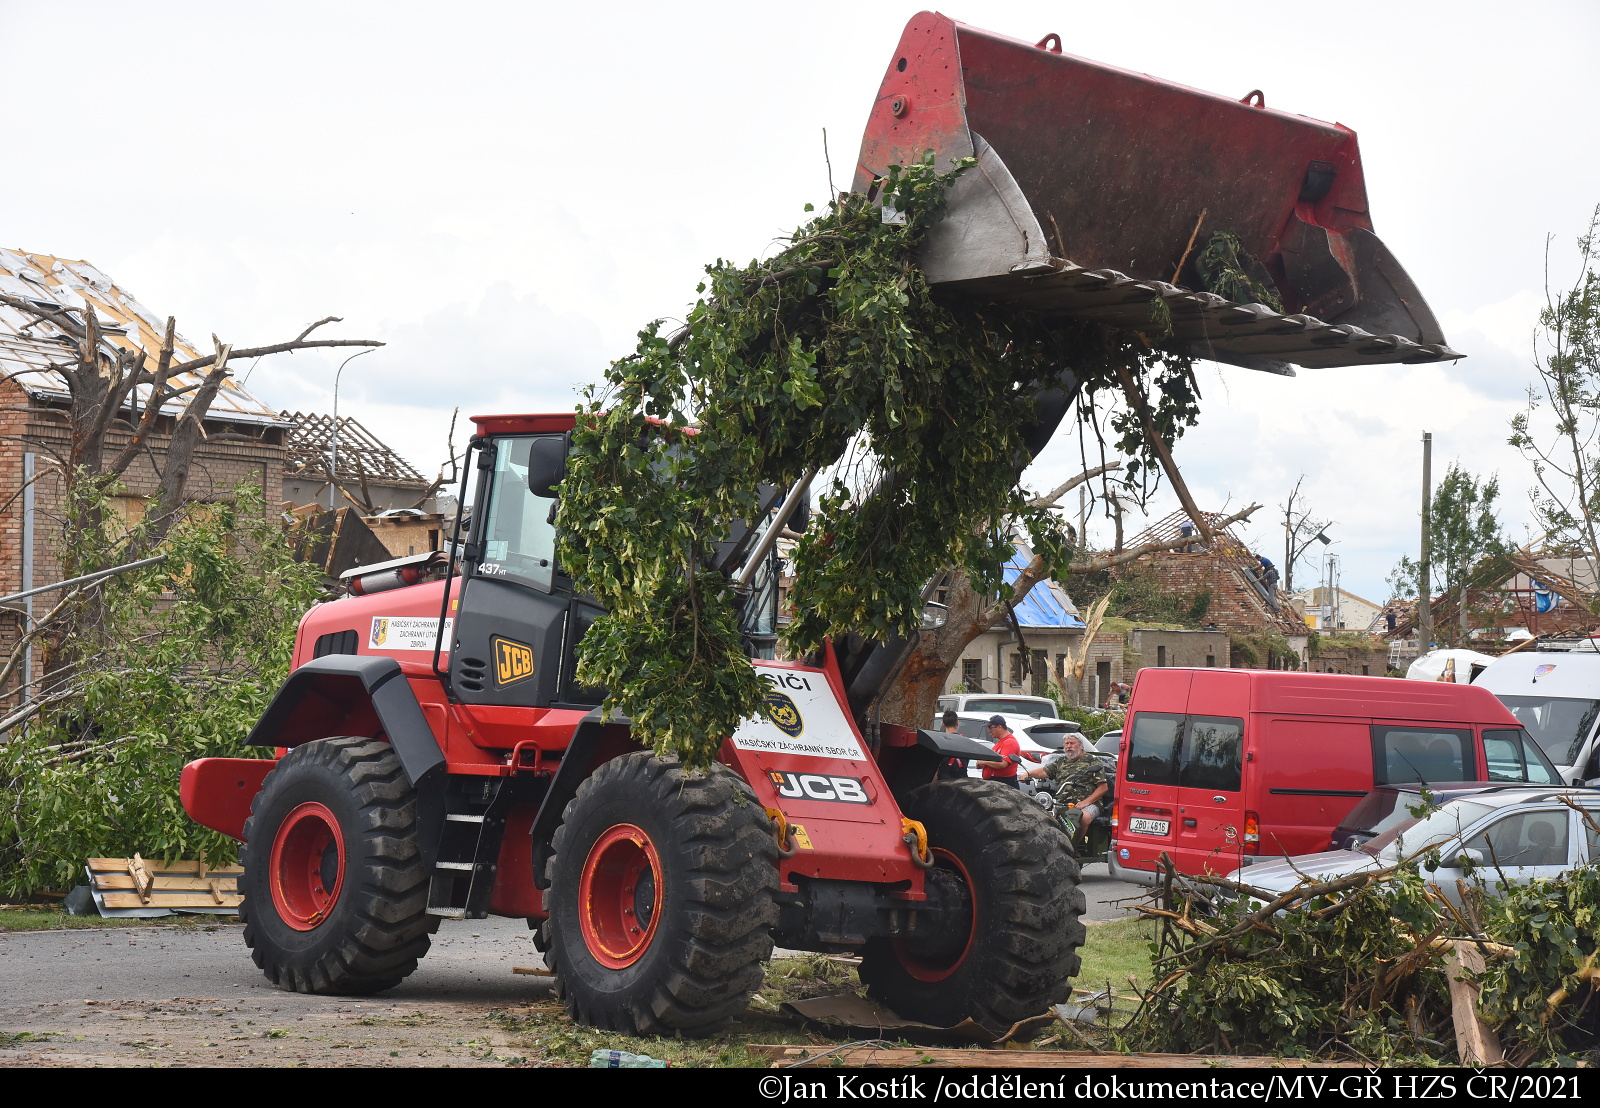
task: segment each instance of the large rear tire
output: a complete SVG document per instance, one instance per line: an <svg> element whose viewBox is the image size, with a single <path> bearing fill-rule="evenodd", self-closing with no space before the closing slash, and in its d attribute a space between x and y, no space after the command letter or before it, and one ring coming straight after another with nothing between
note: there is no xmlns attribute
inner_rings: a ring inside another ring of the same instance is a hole
<svg viewBox="0 0 1600 1108"><path fill-rule="evenodd" d="M1016 790L989 782L955 780L922 786L905 798L904 814L924 824L936 862L928 877L944 903L958 906L957 918L933 936L871 940L864 951L859 973L871 994L904 1017L949 1027L971 1018L997 1035L1070 996L1070 979L1079 973L1085 903L1069 841L1042 808Z"/></svg>
<svg viewBox="0 0 1600 1108"><path fill-rule="evenodd" d="M315 741L292 749L266 777L244 829L240 914L253 959L273 983L286 991L355 995L377 992L394 986L411 973L427 950L438 920L426 914L427 876L416 842L416 796L391 745L367 738L343 737Z"/></svg>
<svg viewBox="0 0 1600 1108"><path fill-rule="evenodd" d="M554 837L548 875L547 962L556 973L556 989L575 1020L632 1035L706 1034L744 1010L772 951L778 852L769 822L749 786L728 768L716 764L707 773L686 773L675 760L638 752L604 763L576 792Z"/></svg>

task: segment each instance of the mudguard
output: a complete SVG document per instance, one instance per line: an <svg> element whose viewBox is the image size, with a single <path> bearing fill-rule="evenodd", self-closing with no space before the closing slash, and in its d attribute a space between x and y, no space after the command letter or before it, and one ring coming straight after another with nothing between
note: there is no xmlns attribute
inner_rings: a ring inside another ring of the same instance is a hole
<svg viewBox="0 0 1600 1108"><path fill-rule="evenodd" d="M420 789L446 774L446 758L395 658L340 654L313 659L291 673L247 739L247 745L293 747L322 738L341 736L385 736L393 747L412 785Z"/></svg>

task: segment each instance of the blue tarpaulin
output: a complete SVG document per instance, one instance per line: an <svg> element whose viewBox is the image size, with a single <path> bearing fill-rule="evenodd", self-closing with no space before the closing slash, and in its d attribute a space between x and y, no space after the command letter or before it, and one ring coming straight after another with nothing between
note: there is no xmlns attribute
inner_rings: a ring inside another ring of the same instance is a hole
<svg viewBox="0 0 1600 1108"><path fill-rule="evenodd" d="M1071 602L1065 591L1049 577L1034 586L1023 599L1015 604L1015 613L1019 624L1024 627L1047 628L1084 628L1084 624L1071 608ZM1004 568L1003 573L1005 582L1014 584L1032 559L1032 555L1021 547L1015 547L1013 555Z"/></svg>

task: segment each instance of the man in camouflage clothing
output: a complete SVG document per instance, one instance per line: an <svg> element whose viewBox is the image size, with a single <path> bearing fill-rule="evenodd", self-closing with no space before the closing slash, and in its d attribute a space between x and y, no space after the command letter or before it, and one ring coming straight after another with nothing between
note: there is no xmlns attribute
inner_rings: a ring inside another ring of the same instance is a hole
<svg viewBox="0 0 1600 1108"><path fill-rule="evenodd" d="M1109 787L1103 766L1098 759L1086 753L1081 738L1076 735L1068 735L1063 739L1062 757L1055 759L1045 766L1029 769L1029 776L1041 779L1048 778L1058 783L1056 798L1059 806L1077 810L1080 815L1080 832L1085 832L1100 812L1098 801L1106 795Z"/></svg>

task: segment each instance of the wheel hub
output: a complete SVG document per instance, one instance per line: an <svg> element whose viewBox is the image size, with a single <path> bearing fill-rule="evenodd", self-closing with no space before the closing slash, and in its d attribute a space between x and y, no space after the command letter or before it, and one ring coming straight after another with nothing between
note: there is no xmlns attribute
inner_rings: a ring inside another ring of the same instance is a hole
<svg viewBox="0 0 1600 1108"><path fill-rule="evenodd" d="M956 972L969 954L976 929L976 910L971 881L966 869L954 855L942 848L934 848L935 866L924 875L929 909L920 914L917 934L896 936L890 943L901 964L912 977L928 983L944 980Z"/></svg>
<svg viewBox="0 0 1600 1108"><path fill-rule="evenodd" d="M659 854L648 834L633 824L618 824L608 829L594 844L584 861L579 890L579 919L585 943L592 956L607 968L621 969L636 963L647 950L658 927L663 894Z"/></svg>
<svg viewBox="0 0 1600 1108"><path fill-rule="evenodd" d="M279 826L273 841L269 866L269 878L273 903L281 920L296 931L311 931L324 922L338 899L342 886L345 864L344 842L337 819L325 805L307 801L295 807Z"/></svg>

